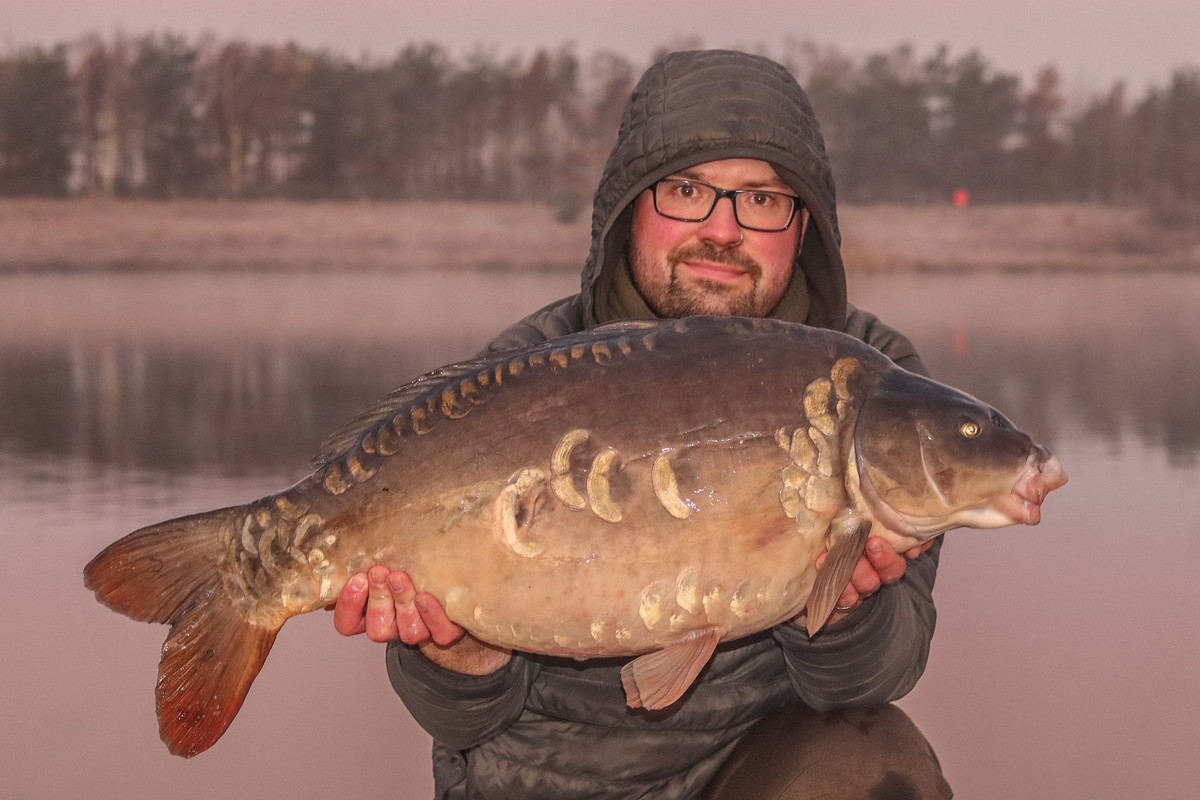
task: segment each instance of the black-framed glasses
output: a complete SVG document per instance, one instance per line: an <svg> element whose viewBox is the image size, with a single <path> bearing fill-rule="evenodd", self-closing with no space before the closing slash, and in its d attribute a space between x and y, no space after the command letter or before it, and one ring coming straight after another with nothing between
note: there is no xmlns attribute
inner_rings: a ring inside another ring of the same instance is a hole
<svg viewBox="0 0 1200 800"><path fill-rule="evenodd" d="M730 190L686 178L664 178L652 185L656 213L665 217L684 222L701 222L709 217L720 199L728 197L733 205L736 222L740 227L760 232L780 232L788 228L802 203L801 198L784 193L755 189Z"/></svg>

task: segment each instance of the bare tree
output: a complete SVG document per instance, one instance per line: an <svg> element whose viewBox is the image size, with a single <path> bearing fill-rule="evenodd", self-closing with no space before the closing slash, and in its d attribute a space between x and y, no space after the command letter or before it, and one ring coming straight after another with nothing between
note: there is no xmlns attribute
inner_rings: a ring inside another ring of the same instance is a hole
<svg viewBox="0 0 1200 800"><path fill-rule="evenodd" d="M95 36L86 37L78 47L78 65L74 72L78 108L79 148L81 156L81 184L85 193L111 197L128 191L137 181L136 171L139 166L139 144L134 138L136 129L131 47L126 37L118 35L109 43Z"/></svg>
<svg viewBox="0 0 1200 800"><path fill-rule="evenodd" d="M1093 100L1070 125L1071 139L1068 173L1071 177L1076 197L1087 201L1112 203L1126 199L1132 186L1133 165L1135 161L1133 148L1134 136L1126 109L1125 88L1124 83L1116 83L1106 96Z"/></svg>
<svg viewBox="0 0 1200 800"><path fill-rule="evenodd" d="M1014 169L1012 189L1021 200L1060 200L1065 196L1066 176L1064 166L1066 145L1064 141L1065 129L1062 113L1064 104L1059 73L1054 66L1046 66L1036 74L1033 88L1021 100L1019 111L1020 146L1014 154Z"/></svg>

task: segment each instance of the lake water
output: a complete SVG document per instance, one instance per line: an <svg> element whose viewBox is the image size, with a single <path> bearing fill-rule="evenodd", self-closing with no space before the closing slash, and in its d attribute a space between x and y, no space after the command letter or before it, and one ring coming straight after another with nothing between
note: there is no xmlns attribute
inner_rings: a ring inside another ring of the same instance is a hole
<svg viewBox="0 0 1200 800"><path fill-rule="evenodd" d="M236 721L215 748L189 761L170 756L158 739L152 692L165 627L134 624L100 606L82 586L81 567L103 546L136 527L177 515L253 499L297 479L326 432L389 388L434 366L470 355L502 326L576 287L575 277L480 272L438 276L331 275L269 276L14 276L0 278L0 525L5 613L0 619L0 796L16 798L251 798L357 796L422 798L430 796L429 743L387 686L380 645L336 636L327 613L291 620ZM912 337L935 375L989 400L1060 455L1072 482L1047 502L1041 527L949 533L936 591L939 619L928 671L902 704L930 738L959 797L971 800L1026 798L1193 798L1200 779L1200 595L1193 588L1200 541L1200 275L1077 275L1023 275L855 277L850 296Z"/></svg>

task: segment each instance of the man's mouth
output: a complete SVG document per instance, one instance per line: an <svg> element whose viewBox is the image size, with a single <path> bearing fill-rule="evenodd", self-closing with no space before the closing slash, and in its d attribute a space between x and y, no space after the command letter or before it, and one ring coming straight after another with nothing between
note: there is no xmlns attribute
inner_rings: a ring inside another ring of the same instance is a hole
<svg viewBox="0 0 1200 800"><path fill-rule="evenodd" d="M736 282L747 276L746 270L734 265L704 261L684 261L680 264L688 269L694 276L715 282L732 283Z"/></svg>

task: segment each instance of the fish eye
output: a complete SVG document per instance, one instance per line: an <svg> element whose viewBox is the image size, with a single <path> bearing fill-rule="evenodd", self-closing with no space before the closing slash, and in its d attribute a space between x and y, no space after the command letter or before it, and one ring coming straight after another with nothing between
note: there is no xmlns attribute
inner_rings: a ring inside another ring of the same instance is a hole
<svg viewBox="0 0 1200 800"><path fill-rule="evenodd" d="M961 435L967 438L975 438L981 433L982 429L978 423L971 420L968 420L961 423L959 430Z"/></svg>

